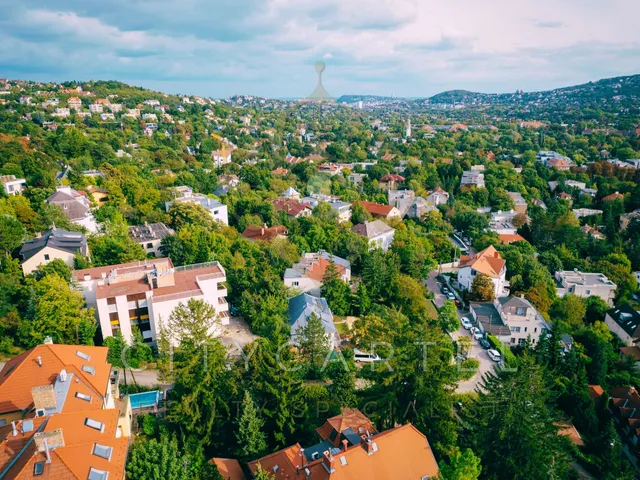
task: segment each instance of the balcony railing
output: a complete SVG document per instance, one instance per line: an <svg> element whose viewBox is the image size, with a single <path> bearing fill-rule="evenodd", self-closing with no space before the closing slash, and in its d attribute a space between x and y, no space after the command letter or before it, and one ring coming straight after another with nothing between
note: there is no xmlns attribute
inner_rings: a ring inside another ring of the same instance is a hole
<svg viewBox="0 0 640 480"><path fill-rule="evenodd" d="M200 289L194 290L179 292L173 294L159 295L153 297L153 302L164 302L173 300L177 300L185 298L190 298L203 295L203 292Z"/></svg>
<svg viewBox="0 0 640 480"><path fill-rule="evenodd" d="M212 267L218 267L223 271L213 275L218 275L218 278L225 276L224 271L222 267L218 261L211 261L213 262L208 262L196 264L175 267L174 271L177 272L189 271L194 270Z"/></svg>

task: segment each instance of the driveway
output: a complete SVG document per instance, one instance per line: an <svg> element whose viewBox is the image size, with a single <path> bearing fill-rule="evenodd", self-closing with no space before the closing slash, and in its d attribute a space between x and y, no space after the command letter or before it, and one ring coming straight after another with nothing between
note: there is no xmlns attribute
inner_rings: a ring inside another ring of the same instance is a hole
<svg viewBox="0 0 640 480"><path fill-rule="evenodd" d="M474 358L478 359L480 363L478 371L473 378L467 381L460 381L456 390L457 393L466 393L473 392L485 373L493 370L496 364L488 356L487 352L478 344L476 340L472 338L472 346L467 358ZM425 283L427 287L434 295L434 302L439 309L446 302L446 296L441 293L440 285L437 283L436 279L438 272L431 272ZM471 333L463 328L460 323L458 331L452 332L452 338L457 339L463 336L471 337ZM458 318L465 316L465 312L458 309Z"/></svg>

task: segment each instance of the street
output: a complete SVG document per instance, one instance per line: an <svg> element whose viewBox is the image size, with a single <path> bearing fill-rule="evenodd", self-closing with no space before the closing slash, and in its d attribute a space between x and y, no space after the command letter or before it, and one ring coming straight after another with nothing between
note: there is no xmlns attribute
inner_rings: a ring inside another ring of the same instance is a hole
<svg viewBox="0 0 640 480"><path fill-rule="evenodd" d="M487 351L482 348L475 339L472 338L472 345L471 350L468 355L468 358L476 358L480 363L478 371L470 380L464 381L460 381L456 393L468 393L473 392L485 373L493 370L496 364L488 357ZM438 275L438 271L433 271L425 282L428 289L434 293L434 301L437 307L441 308L447 299L441 292L441 288L436 279ZM470 331L466 330L459 323L459 329L452 333L453 338L457 339L463 336L472 337ZM464 312L458 309L458 318L465 316Z"/></svg>

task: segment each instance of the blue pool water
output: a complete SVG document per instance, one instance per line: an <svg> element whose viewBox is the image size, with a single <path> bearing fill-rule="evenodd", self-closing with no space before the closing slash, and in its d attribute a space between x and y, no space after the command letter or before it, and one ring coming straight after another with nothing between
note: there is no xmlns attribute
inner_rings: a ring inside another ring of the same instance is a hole
<svg viewBox="0 0 640 480"><path fill-rule="evenodd" d="M130 394L129 397L132 409L141 408L151 407L157 404L160 399L162 395L160 391L152 391L148 392L145 392L133 394Z"/></svg>

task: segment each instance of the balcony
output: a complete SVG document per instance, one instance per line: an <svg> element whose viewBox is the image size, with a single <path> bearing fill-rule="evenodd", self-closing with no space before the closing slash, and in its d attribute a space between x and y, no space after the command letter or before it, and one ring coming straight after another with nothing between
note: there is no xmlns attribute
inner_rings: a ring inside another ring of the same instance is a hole
<svg viewBox="0 0 640 480"><path fill-rule="evenodd" d="M218 304L221 305L227 305L228 303L225 297L219 297L218 300Z"/></svg>
<svg viewBox="0 0 640 480"><path fill-rule="evenodd" d="M108 306L108 313L116 313L117 311L117 305L115 304L111 304L109 305Z"/></svg>

